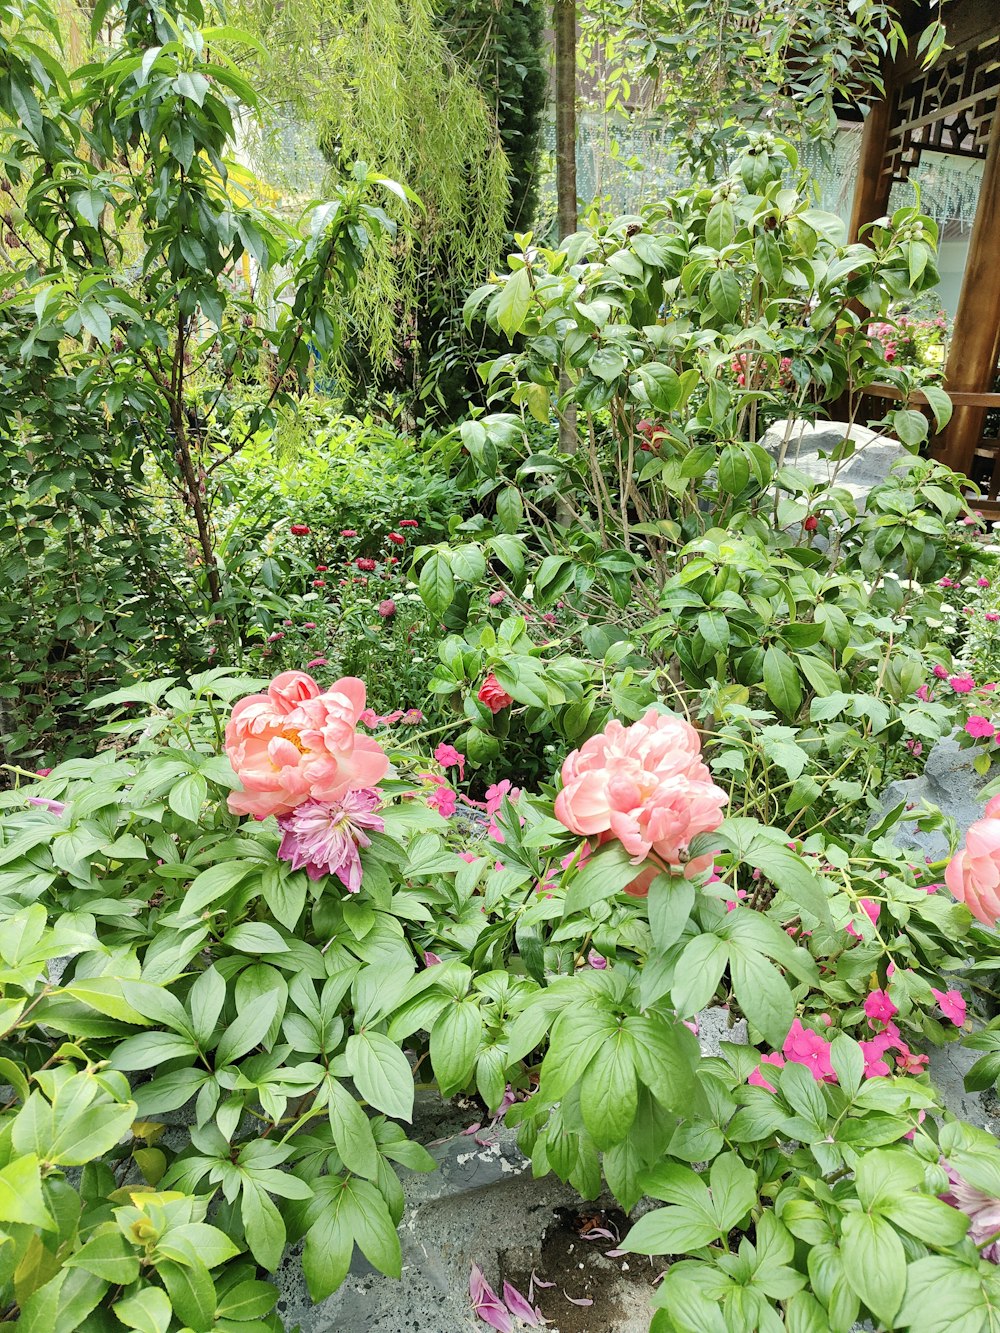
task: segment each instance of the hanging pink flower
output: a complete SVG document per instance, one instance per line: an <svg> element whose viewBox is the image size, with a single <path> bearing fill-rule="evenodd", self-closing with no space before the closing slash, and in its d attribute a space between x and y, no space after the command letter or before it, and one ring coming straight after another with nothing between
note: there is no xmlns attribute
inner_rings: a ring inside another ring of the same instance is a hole
<svg viewBox="0 0 1000 1333"><path fill-rule="evenodd" d="M638 865L652 855L663 865L679 865L691 840L698 834L718 828L728 797L714 782L702 759L699 734L683 719L651 709L639 721L627 727L615 720L566 758L562 770L563 787L555 801L555 817L576 834L620 841ZM707 868L712 862L711 854L688 864L692 874ZM648 890L648 883L633 890L639 895Z"/></svg>
<svg viewBox="0 0 1000 1333"><path fill-rule="evenodd" d="M283 834L278 856L290 862L294 870L305 868L309 878L316 880L327 874L338 877L349 893L359 892L362 879L362 868L359 849L371 845L366 830L383 831L385 822L375 812L379 805L379 793L372 789L347 790L339 801L325 802L310 799L289 812L278 816L278 824Z"/></svg>
<svg viewBox="0 0 1000 1333"><path fill-rule="evenodd" d="M489 709L491 713L496 714L511 706L514 701L512 697L501 687L492 671L486 677L478 693L478 698Z"/></svg>
<svg viewBox="0 0 1000 1333"><path fill-rule="evenodd" d="M275 677L265 694L249 696L236 703L226 728L225 750L244 790L229 794L229 807L235 814L249 814L258 819L287 813L310 798L322 802L339 802L350 788L373 788L387 772L389 760L375 740L356 734L356 726L365 705L365 686L359 679L343 677L325 691L306 673L291 670Z"/></svg>
<svg viewBox="0 0 1000 1333"><path fill-rule="evenodd" d="M964 1024L966 1017L966 1002L960 991L952 990L945 992L932 988L932 993L943 1015L956 1026L960 1027Z"/></svg>
<svg viewBox="0 0 1000 1333"><path fill-rule="evenodd" d="M976 918L988 926L1000 919L1000 796L995 796L987 804L983 819L972 824L966 835L965 846L952 857L945 871L945 882L952 895L958 900L965 903Z"/></svg>
<svg viewBox="0 0 1000 1333"><path fill-rule="evenodd" d="M965 731L971 736L978 739L987 739L996 736L996 728L985 716L972 714L968 719L965 725Z"/></svg>

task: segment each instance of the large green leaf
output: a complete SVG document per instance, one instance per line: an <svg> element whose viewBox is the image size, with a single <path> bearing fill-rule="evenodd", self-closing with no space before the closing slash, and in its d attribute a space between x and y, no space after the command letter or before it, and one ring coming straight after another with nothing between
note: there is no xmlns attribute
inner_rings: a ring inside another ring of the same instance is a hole
<svg viewBox="0 0 1000 1333"><path fill-rule="evenodd" d="M346 1048L347 1063L359 1092L372 1106L390 1116L411 1121L414 1095L413 1078L409 1063L400 1048L381 1033L368 1031L350 1035Z"/></svg>
<svg viewBox="0 0 1000 1333"><path fill-rule="evenodd" d="M472 998L456 1001L450 1000L437 1017L430 1031L430 1054L431 1062L442 1096L449 1097L462 1090L471 1078L483 1031L483 1023L478 1003Z"/></svg>
<svg viewBox="0 0 1000 1333"><path fill-rule="evenodd" d="M596 1147L602 1151L610 1148L625 1138L635 1119L637 1104L636 1056L632 1034L623 1027L619 1028L601 1047L583 1075L580 1096L580 1107L584 1123Z"/></svg>
<svg viewBox="0 0 1000 1333"><path fill-rule="evenodd" d="M907 1280L906 1257L901 1241L890 1223L881 1217L864 1212L858 1212L845 1215L842 1230L842 1249L847 1280L860 1298L881 1321L891 1326L903 1300Z"/></svg>

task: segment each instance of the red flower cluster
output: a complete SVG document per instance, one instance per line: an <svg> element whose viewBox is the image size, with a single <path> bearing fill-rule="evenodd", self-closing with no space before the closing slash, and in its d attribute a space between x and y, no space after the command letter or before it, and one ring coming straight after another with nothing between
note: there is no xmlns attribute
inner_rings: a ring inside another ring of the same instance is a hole
<svg viewBox="0 0 1000 1333"><path fill-rule="evenodd" d="M377 562L373 559L365 557L359 557L354 562L356 566L360 571L369 572L375 571Z"/></svg>
<svg viewBox="0 0 1000 1333"><path fill-rule="evenodd" d="M295 523L290 526L290 531L293 536L303 536L308 535L312 532L308 525L299 523Z"/></svg>

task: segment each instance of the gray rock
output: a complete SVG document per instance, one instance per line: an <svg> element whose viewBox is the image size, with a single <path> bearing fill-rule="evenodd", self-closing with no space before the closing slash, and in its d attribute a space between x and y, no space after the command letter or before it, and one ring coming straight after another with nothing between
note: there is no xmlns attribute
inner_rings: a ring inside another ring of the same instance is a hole
<svg viewBox="0 0 1000 1333"><path fill-rule="evenodd" d="M943 814L955 820L962 836L971 824L982 817L984 805L979 793L1000 771L997 765L983 777L972 766L979 749L962 749L952 736L937 743L929 753L923 774L916 778L895 781L886 789L879 812L872 818L872 824L901 802L914 805L916 814L924 803L940 808ZM896 825L887 835L901 847L914 849L936 860L949 854L948 838L944 829L920 830L914 822L907 821Z"/></svg>
<svg viewBox="0 0 1000 1333"><path fill-rule="evenodd" d="M844 488L859 502L863 502L873 486L885 480L894 464L911 456L904 446L861 425L831 421L811 422L794 418L775 422L760 439L761 446L783 465L793 467L816 482ZM840 449L848 433L855 446L853 455L836 462L831 455Z"/></svg>
<svg viewBox="0 0 1000 1333"><path fill-rule="evenodd" d="M729 1010L720 1006L705 1009L697 1015L698 1038L703 1056L708 1057L721 1055L721 1042L743 1045L748 1045L748 1031L746 1019L740 1019L733 1022Z"/></svg>

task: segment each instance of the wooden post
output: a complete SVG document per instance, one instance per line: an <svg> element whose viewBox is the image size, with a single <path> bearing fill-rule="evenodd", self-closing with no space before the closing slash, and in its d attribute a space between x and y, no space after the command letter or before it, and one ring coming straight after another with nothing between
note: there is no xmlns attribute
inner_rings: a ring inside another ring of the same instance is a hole
<svg viewBox="0 0 1000 1333"><path fill-rule="evenodd" d="M947 364L945 387L954 392L987 392L992 389L1000 341L1000 143L1000 109L994 109L988 148ZM956 407L950 423L936 443L934 453L940 461L955 470L969 474L983 427L986 408Z"/></svg>
<svg viewBox="0 0 1000 1333"><path fill-rule="evenodd" d="M886 77L885 97L871 107L863 126L860 157L851 217L849 239L852 244L858 240L861 228L887 212L892 181L887 162L889 139L896 98L895 87L889 82L888 71Z"/></svg>

